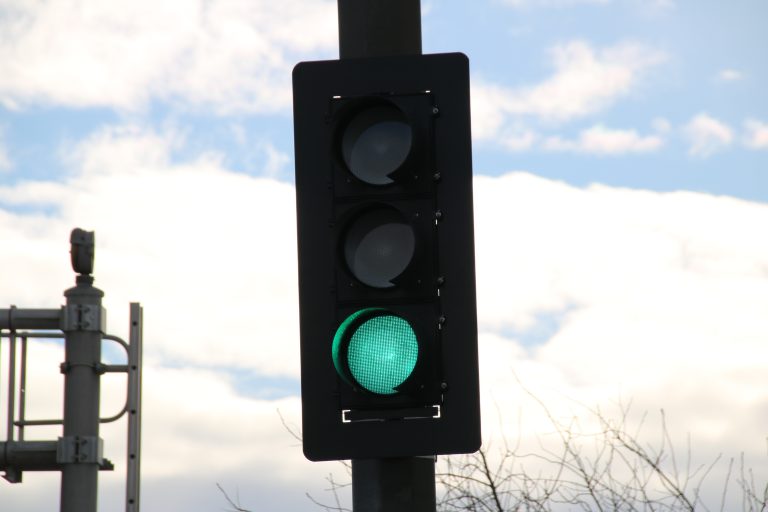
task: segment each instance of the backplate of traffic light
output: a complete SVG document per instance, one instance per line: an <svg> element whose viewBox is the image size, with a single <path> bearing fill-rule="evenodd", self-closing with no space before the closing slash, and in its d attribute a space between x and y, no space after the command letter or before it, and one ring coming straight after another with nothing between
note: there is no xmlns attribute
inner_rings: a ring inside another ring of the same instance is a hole
<svg viewBox="0 0 768 512"><path fill-rule="evenodd" d="M480 446L472 192L468 59L462 54L436 54L299 63L294 70L294 116L299 272L303 430L304 453L312 460L389 457L472 452Z"/></svg>

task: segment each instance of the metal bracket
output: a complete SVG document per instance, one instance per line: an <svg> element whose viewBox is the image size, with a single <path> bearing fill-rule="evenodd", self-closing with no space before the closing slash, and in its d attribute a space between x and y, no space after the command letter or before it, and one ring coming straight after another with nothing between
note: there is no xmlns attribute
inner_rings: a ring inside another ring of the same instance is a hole
<svg viewBox="0 0 768 512"><path fill-rule="evenodd" d="M60 464L83 463L96 463L101 465L104 461L103 456L103 440L96 436L68 436L59 438L57 448L56 461Z"/></svg>
<svg viewBox="0 0 768 512"><path fill-rule="evenodd" d="M106 331L106 310L102 307L93 305L75 304L74 305L62 306L61 330L65 332L74 331L95 331L103 333Z"/></svg>
<svg viewBox="0 0 768 512"><path fill-rule="evenodd" d="M377 421L400 420L411 420L429 418L441 418L441 405L432 405L434 406L405 408L388 410L342 410L342 422L347 423L361 421Z"/></svg>

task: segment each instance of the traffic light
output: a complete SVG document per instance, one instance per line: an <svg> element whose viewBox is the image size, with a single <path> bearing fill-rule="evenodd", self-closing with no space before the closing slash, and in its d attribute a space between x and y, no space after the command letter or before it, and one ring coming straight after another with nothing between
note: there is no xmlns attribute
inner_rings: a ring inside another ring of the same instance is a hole
<svg viewBox="0 0 768 512"><path fill-rule="evenodd" d="M480 447L473 225L468 59L462 54L432 54L298 63L293 74L296 186L298 234L303 445L305 455L312 460L397 457L472 452Z"/></svg>

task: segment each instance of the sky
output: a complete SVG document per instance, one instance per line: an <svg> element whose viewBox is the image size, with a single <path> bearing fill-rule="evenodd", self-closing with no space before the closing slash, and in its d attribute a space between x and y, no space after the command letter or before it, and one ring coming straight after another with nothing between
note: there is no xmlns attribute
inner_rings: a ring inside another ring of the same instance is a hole
<svg viewBox="0 0 768 512"><path fill-rule="evenodd" d="M625 419L641 438L658 439L662 409L671 438L684 456L689 442L694 467L722 457L703 485L718 505L729 459L742 457L760 482L768 481L768 240L760 227L768 224L768 33L764 29L768 4L759 0L447 0L421 2L424 53L463 51L470 59L481 398L484 445L512 438L533 450L553 440L553 422L577 418L586 433L595 428L592 410ZM291 95L291 70L298 61L338 58L336 4L326 0L47 0L0 0L0 307L58 307L75 279L69 266L68 235L74 226L96 231L95 284L105 292L109 332L127 338L129 302L144 305L145 346L142 510L226 510L217 482L250 509L317 511L305 494L328 500L326 477L347 478L339 463L309 463L286 427L300 426L298 315ZM62 406L61 343L43 340L30 347L29 418L60 416ZM0 509L22 512L57 509L58 475L26 473L20 486L0 482ZM102 428L106 455L117 469L100 477L100 512L122 511L126 424L119 422ZM125 382L113 375L105 377L102 410L106 417L121 407ZM0 352L0 396L5 396L6 343ZM29 439L54 439L56 428L26 432ZM735 489L727 495L730 510L741 506ZM5 399L0 398L0 424L4 425ZM119 361L119 352L107 348L105 355Z"/></svg>

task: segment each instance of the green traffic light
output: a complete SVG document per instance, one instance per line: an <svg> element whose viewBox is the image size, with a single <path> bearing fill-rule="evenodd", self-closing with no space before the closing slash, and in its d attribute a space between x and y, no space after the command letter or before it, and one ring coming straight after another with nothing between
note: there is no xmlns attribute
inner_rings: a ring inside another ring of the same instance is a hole
<svg viewBox="0 0 768 512"><path fill-rule="evenodd" d="M403 384L414 371L419 355L418 343L414 330L406 320L382 308L368 308L356 312L348 317L340 326L334 338L332 350L333 361L339 374L346 379L349 374L364 390L381 395L392 395L398 392L397 387Z"/></svg>

